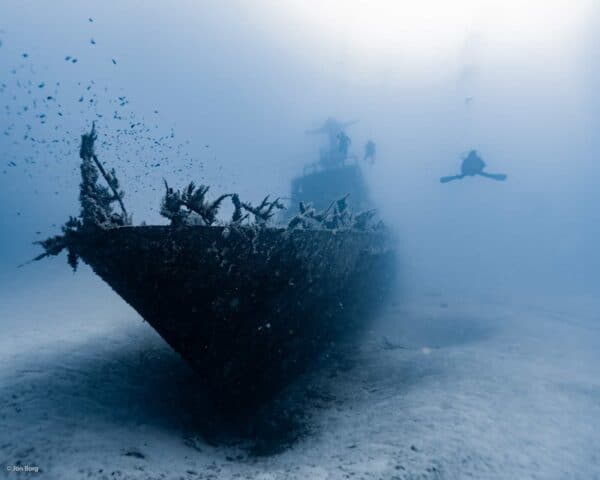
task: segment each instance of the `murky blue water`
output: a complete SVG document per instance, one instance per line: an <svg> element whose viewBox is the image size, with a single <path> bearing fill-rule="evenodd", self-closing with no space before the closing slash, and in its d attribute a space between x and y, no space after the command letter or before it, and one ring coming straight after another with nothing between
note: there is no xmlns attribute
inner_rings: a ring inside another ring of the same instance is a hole
<svg viewBox="0 0 600 480"><path fill-rule="evenodd" d="M534 2L526 8L488 2L487 10L465 1L455 5L399 6L392 2L250 3L195 2L98 5L66 1L54 2L52 8L0 0L0 325L2 332L2 416L16 436L0 433L0 465L30 462L60 479L61 464L71 476L89 474L101 479L115 469L132 479L148 475L270 478L343 478L346 473L369 478L467 478L570 478L593 478L599 470L597 421L599 385L589 365L597 364L600 278L599 143L597 8L591 3ZM58 233L69 216L79 214L79 137L95 123L98 131L97 154L105 166L116 170L135 224L168 222L159 213L164 180L179 188L191 181L211 185L211 194L234 192L255 203L267 195L290 197L290 181L331 148L326 135L307 135L330 116L346 123L348 162L359 164L380 217L394 230L398 242L400 282L393 305L367 336L351 366L300 381L298 392L318 389L306 407L311 433L277 456L253 464L242 444L216 446L200 436L194 424L206 421L190 404L189 373L142 319L84 266L73 276L63 256L17 268L42 251L34 242ZM486 162L485 172L507 175L503 181L478 175L440 183L440 177L457 175L472 149ZM377 145L374 159L364 155L369 140Z"/></svg>

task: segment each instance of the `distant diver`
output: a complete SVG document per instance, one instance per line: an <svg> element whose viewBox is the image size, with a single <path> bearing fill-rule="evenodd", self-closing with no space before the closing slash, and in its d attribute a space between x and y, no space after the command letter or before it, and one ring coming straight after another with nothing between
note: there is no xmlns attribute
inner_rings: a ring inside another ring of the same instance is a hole
<svg viewBox="0 0 600 480"><path fill-rule="evenodd" d="M308 134L324 134L328 136L330 149L332 151L336 150L337 142L337 137L344 129L358 122L354 121L341 122L331 117L326 120L322 126L316 129L308 130L305 132Z"/></svg>
<svg viewBox="0 0 600 480"><path fill-rule="evenodd" d="M476 150L471 150L463 160L461 167L461 174L452 176L445 176L440 178L440 183L446 183L455 180L459 180L464 178L467 176L473 176L477 175L499 181L505 181L508 175L503 174L492 174L483 171L486 165L485 163L479 155Z"/></svg>
<svg viewBox="0 0 600 480"><path fill-rule="evenodd" d="M342 159L345 160L348 156L348 151L351 143L351 139L350 138L345 132L341 131L337 136L338 144L338 150L341 155L342 155Z"/></svg>
<svg viewBox="0 0 600 480"><path fill-rule="evenodd" d="M368 141L365 146L365 151L363 160L366 161L371 164L374 164L375 160L376 150L376 145L372 140L368 140Z"/></svg>
<svg viewBox="0 0 600 480"><path fill-rule="evenodd" d="M327 136L328 140L328 148L322 150L319 163L324 168L332 168L343 165L348 156L343 154L340 147L340 134L343 133L346 128L358 122L357 121L341 122L331 117L329 117L320 128L305 131L308 134L322 134Z"/></svg>

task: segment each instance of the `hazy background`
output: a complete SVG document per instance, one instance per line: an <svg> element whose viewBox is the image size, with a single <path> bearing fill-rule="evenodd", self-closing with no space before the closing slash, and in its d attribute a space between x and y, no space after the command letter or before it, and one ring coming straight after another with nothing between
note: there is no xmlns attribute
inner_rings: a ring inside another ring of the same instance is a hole
<svg viewBox="0 0 600 480"><path fill-rule="evenodd" d="M31 242L56 232L69 215L78 213L78 137L95 119L100 133L99 158L116 169L127 195L125 200L136 221L163 221L156 213L162 193L162 177L179 187L189 180L211 183L214 193L234 190L255 201L267 193L286 196L291 178L316 159L322 141L303 132L318 126L329 116L360 122L348 129L357 155L370 137L379 145L375 166L363 165L372 193L386 221L396 230L400 244L402 283L406 291L482 292L503 295L597 293L600 280L598 189L599 114L598 13L591 1L305 1L183 1L45 2L0 0L0 247L0 297L6 301L18 292L43 290L46 281L64 282L65 289L82 292L85 273L72 276L63 257L19 269L15 266L40 252ZM491 171L509 174L506 183L477 178L441 185L438 177L459 172L460 156L473 147L479 150Z"/></svg>

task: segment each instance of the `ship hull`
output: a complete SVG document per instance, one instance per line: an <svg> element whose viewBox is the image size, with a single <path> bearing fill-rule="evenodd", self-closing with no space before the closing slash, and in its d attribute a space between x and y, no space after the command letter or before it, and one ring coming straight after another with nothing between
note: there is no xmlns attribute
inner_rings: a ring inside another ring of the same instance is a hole
<svg viewBox="0 0 600 480"><path fill-rule="evenodd" d="M366 232L253 228L139 226L117 228L99 231L72 245L77 254L154 328L198 373L219 406L229 410L260 404L305 370L318 355L333 345L362 330L382 303L393 282L394 264L393 252L385 235Z"/></svg>

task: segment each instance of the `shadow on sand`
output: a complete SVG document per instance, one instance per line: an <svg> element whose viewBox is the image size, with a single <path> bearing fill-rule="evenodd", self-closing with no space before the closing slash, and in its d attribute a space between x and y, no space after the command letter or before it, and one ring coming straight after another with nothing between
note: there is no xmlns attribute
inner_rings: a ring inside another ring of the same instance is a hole
<svg viewBox="0 0 600 480"><path fill-rule="evenodd" d="M314 383L315 376L322 376L323 370L348 368L342 355L328 358L327 362L301 377L260 409L241 416L224 415L202 386L201 380L181 358L145 326L139 326L116 338L97 338L70 348L54 348L47 353L28 355L22 354L19 359L11 361L13 371L0 385L0 404L5 405L0 411L3 418L13 417L14 422L41 422L51 426L53 422L89 428L114 424L121 426L151 425L179 435L190 448L199 448L202 443L214 446L234 446L246 450L249 455L263 456L276 454L288 448L311 431L311 417L316 405L318 410L329 400L327 394L320 394Z"/></svg>
<svg viewBox="0 0 600 480"><path fill-rule="evenodd" d="M146 325L137 325L69 347L51 347L47 353L23 354L11 361L12 371L0 387L0 404L7 406L0 410L3 418L17 422L44 423L52 428L52 422L71 425L74 430L79 425L107 427L111 425L128 426L151 425L180 436L188 447L201 449L202 445L229 446L245 450L248 455L272 455L284 451L300 439L312 434L321 412L340 407L345 401L357 401L356 392L383 374L382 387L393 378L393 390L411 388L432 373L432 366L401 362L387 362L376 349L365 356L358 353L356 343L340 346L260 409L238 416L224 415L207 393L195 372ZM485 338L491 331L468 321L447 320L421 321L407 329L399 323L401 342L416 346L469 342Z"/></svg>

